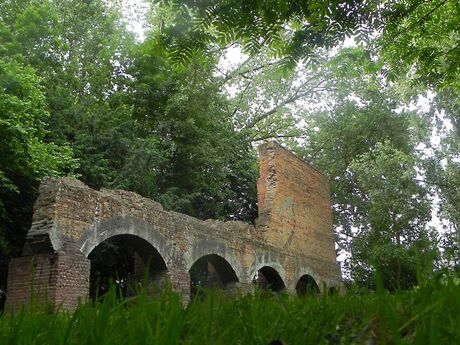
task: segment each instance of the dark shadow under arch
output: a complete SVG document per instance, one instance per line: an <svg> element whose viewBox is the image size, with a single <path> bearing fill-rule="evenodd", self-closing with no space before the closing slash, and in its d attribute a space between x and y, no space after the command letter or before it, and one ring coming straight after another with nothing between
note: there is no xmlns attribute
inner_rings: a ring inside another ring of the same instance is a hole
<svg viewBox="0 0 460 345"><path fill-rule="evenodd" d="M222 257L216 254L210 254L202 257L195 262L191 267L189 271L190 277L190 289L191 297L194 297L200 289L204 288L209 289L221 289L230 292L234 290L236 284L239 280L232 266Z"/></svg>
<svg viewBox="0 0 460 345"><path fill-rule="evenodd" d="M144 283L145 287L149 289L156 285L160 285L166 274L167 270L166 264L156 248L140 237L129 234L123 234L110 237L98 244L87 257L91 262L90 285L90 298L102 295L107 291L110 284L114 283L119 289L124 296L133 294L136 287Z"/></svg>
<svg viewBox="0 0 460 345"><path fill-rule="evenodd" d="M270 290L274 292L282 292L286 288L284 283L281 277L277 271L273 268L269 266L264 266L258 270L256 274L253 279L253 282L260 288L264 290Z"/></svg>
<svg viewBox="0 0 460 345"><path fill-rule="evenodd" d="M296 291L298 296L316 295L320 293L319 287L315 280L312 276L306 274L301 276L296 285Z"/></svg>
<svg viewBox="0 0 460 345"><path fill-rule="evenodd" d="M335 295L339 294L339 289L337 287L333 286L331 286L330 288L329 286L328 293L330 295Z"/></svg>

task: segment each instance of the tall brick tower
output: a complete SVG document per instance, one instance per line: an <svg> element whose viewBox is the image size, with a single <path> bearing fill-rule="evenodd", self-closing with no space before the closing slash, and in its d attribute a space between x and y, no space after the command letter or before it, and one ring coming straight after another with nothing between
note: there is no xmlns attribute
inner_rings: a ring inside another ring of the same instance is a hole
<svg viewBox="0 0 460 345"><path fill-rule="evenodd" d="M257 184L259 215L256 226L269 244L299 257L308 257L311 264L317 275L321 276L323 281L328 280L341 281L341 272L336 260L336 255L334 244L329 181L327 177L275 142L270 142L259 146L260 158L260 176Z"/></svg>

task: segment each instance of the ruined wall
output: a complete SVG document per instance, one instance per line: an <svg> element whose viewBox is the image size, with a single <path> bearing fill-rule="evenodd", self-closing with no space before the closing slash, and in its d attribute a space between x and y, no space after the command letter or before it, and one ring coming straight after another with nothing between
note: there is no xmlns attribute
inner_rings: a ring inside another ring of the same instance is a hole
<svg viewBox="0 0 460 345"><path fill-rule="evenodd" d="M275 143L267 143L259 147L260 155L260 176L258 183L259 218L257 222L258 229L263 232L266 243L297 256L310 258L311 265L316 264L315 271L324 279L328 276L338 276L333 234L329 182L328 178L281 146Z"/></svg>
<svg viewBox="0 0 460 345"><path fill-rule="evenodd" d="M63 303L64 308L72 308L82 298L87 298L88 292L89 262L86 258L96 246L112 236L131 234L144 240L154 247L165 263L168 277L174 288L183 293L186 300L190 290L190 267L201 258L210 255L216 255L229 264L236 275L238 282L232 287L246 293L253 290L253 280L258 270L265 266L273 268L282 279L288 292L294 293L296 284L302 275L308 274L313 277L320 287L339 286L341 282L340 270L336 262L333 242L328 183L326 178L277 144L268 144L261 147L261 177L258 184L260 215L255 227L241 222L202 221L179 213L164 210L160 204L131 192L115 190L93 190L74 178L45 179L40 186L40 195L36 203L32 226L28 234L22 258L11 260L8 284L7 308L13 309L27 300L31 273L26 266L33 260L42 260L43 278L35 277L35 283L48 297L52 303Z"/></svg>

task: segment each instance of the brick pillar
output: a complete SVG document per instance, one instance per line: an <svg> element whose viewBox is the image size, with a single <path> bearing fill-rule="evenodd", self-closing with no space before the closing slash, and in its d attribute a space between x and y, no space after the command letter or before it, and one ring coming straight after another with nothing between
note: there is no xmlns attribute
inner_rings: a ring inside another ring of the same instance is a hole
<svg viewBox="0 0 460 345"><path fill-rule="evenodd" d="M59 253L57 257L55 272L55 277L54 281L55 285L55 295L54 304L57 306L62 306L63 309L70 310L75 309L79 302L84 302L89 298L90 278L90 273L91 265L90 260L80 253L73 254Z"/></svg>
<svg viewBox="0 0 460 345"><path fill-rule="evenodd" d="M179 270L169 270L168 273L169 278L172 285L172 288L183 296L183 300L184 304L188 303L190 299L190 276L188 272Z"/></svg>
<svg viewBox="0 0 460 345"><path fill-rule="evenodd" d="M254 284L251 280L251 282L239 282L236 284L236 288L238 292L244 295L249 294L254 294L255 288Z"/></svg>
<svg viewBox="0 0 460 345"><path fill-rule="evenodd" d="M88 259L81 254L49 253L44 253L10 259L9 268L7 294L5 309L11 311L18 310L20 306L28 303L32 301L42 304L49 303L55 306L61 306L65 309L71 310L75 308L79 300L86 300L89 292L89 283L90 263Z"/></svg>
<svg viewBox="0 0 460 345"><path fill-rule="evenodd" d="M297 291L295 287L296 286L290 285L286 285L286 288L282 291L285 293L292 296L297 296Z"/></svg>
<svg viewBox="0 0 460 345"><path fill-rule="evenodd" d="M53 303L54 290L52 284L53 277L54 255L46 254L41 254L37 255L16 258L12 258L9 263L7 292L5 310L10 311L18 310L21 306L30 302L32 295L34 300L39 303Z"/></svg>

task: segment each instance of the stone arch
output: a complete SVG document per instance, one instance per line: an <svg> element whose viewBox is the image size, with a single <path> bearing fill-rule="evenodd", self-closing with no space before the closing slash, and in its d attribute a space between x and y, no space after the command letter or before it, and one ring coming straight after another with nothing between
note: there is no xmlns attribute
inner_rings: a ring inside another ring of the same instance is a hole
<svg viewBox="0 0 460 345"><path fill-rule="evenodd" d="M286 276L284 267L279 263L278 257L275 253L269 252L264 252L257 254L253 263L250 267L248 271L249 281L251 281L251 279L254 284L254 279L258 273L260 269L266 266L272 268L280 277L284 284Z"/></svg>
<svg viewBox="0 0 460 345"><path fill-rule="evenodd" d="M209 239L205 239L195 243L192 243L189 249L184 255L185 269L189 276L190 280L190 290L191 295L194 295L197 289L197 283L191 275L192 268L197 269L196 274L200 272L206 276L216 268L215 266L217 266L224 281L216 286L222 288L226 291L232 291L240 281L240 277L242 276L241 267L235 259L232 250L227 247L223 242ZM210 281L204 287L213 287ZM193 266L198 262L198 266Z"/></svg>
<svg viewBox="0 0 460 345"><path fill-rule="evenodd" d="M120 216L93 223L93 225L76 243L80 252L87 258L94 248L107 239L119 235L133 235L148 242L159 254L163 259L168 268L177 254L174 250L167 242L164 236L154 229L152 225L140 219L129 216Z"/></svg>
<svg viewBox="0 0 460 345"><path fill-rule="evenodd" d="M317 295L320 291L319 287L316 281L312 276L308 274L303 274L299 279L295 287L298 296Z"/></svg>
<svg viewBox="0 0 460 345"><path fill-rule="evenodd" d="M152 292L162 285L167 272L167 267L165 262L161 255L155 247L144 239L136 235L130 234L121 234L112 236L101 242L89 253L88 258L91 262L90 281L90 297L95 297L106 292L111 282L117 284L118 290L124 295L131 295L136 293L138 287L142 286L150 292Z"/></svg>
<svg viewBox="0 0 460 345"><path fill-rule="evenodd" d="M189 269L190 279L190 292L191 296L195 296L200 287L205 288L214 288L221 289L226 291L233 292L239 280L235 271L228 261L221 256L216 254L209 254L199 258Z"/></svg>
<svg viewBox="0 0 460 345"><path fill-rule="evenodd" d="M297 268L293 276L293 284L297 284L302 277L305 276L310 276L314 281L318 287L320 292L323 292L324 287L331 285L323 280L322 280L320 275L313 269L310 267L309 263L303 262L297 264Z"/></svg>
<svg viewBox="0 0 460 345"><path fill-rule="evenodd" d="M185 264L182 253L176 246L171 246L163 235L156 230L153 225L141 219L134 217L133 216L119 216L98 221L93 224L87 232L76 241L77 249L87 258L96 247L108 239L117 236L121 236L132 235L146 242L152 246L165 263L166 268L162 273L168 276L168 280L172 280L173 285L177 285L176 283L178 272L185 271ZM143 261L140 265L136 265L135 277L139 278L144 276L145 271L140 268L144 265ZM152 276L147 286L152 286L152 282L156 283L160 280L158 272L149 272Z"/></svg>
<svg viewBox="0 0 460 345"><path fill-rule="evenodd" d="M239 281L240 277L242 277L241 266L235 258L233 251L226 246L225 243L219 241L213 240L202 240L196 243L192 243L188 251L184 254L185 268L186 271L189 272L193 264L203 257L209 255L216 255L224 259L231 267L234 271Z"/></svg>
<svg viewBox="0 0 460 345"><path fill-rule="evenodd" d="M330 286L328 290L328 295L335 295L339 294L339 288L336 286Z"/></svg>
<svg viewBox="0 0 460 345"><path fill-rule="evenodd" d="M274 292L281 292L285 290L286 286L282 278L276 269L270 266L264 266L259 268L253 278L253 281L256 285L265 290L270 290Z"/></svg>

